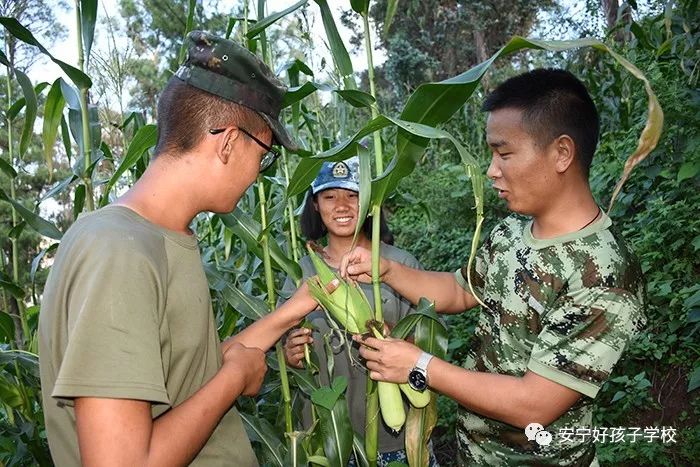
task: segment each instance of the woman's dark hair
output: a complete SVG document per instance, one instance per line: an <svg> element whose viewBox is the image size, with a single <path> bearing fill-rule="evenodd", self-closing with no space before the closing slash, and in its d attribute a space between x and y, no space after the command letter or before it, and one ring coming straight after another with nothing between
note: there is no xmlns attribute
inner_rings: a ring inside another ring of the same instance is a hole
<svg viewBox="0 0 700 467"><path fill-rule="evenodd" d="M321 218L320 214L315 207L314 203L317 195L312 195L310 189L306 196L305 204L300 219L300 225L303 236L308 240L317 241L323 237L327 232L327 230ZM386 244L393 245L394 239L385 219L383 210L380 215L380 240ZM368 239L372 239L372 221L371 217L367 217L362 227L362 231Z"/></svg>

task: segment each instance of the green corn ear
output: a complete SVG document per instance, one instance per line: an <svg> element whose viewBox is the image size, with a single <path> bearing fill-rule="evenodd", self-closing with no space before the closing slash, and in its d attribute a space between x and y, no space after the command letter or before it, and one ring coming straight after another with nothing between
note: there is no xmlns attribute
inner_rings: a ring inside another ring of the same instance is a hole
<svg viewBox="0 0 700 467"><path fill-rule="evenodd" d="M381 414L386 425L396 432L400 431L406 420L406 416L400 391L398 385L394 383L384 382L379 381L377 387Z"/></svg>
<svg viewBox="0 0 700 467"><path fill-rule="evenodd" d="M332 271L308 244L307 247L310 257L323 287L334 279L339 279L339 287L329 295L326 290L313 280L308 281L311 293L341 326L352 333L363 333L367 331L366 322L372 318L371 308L361 289L356 284L349 284Z"/></svg>
<svg viewBox="0 0 700 467"><path fill-rule="evenodd" d="M412 388L406 383L399 384L401 390L407 398L411 404L413 406L417 408L423 408L429 404L431 399L431 392L427 388L424 392L417 391Z"/></svg>
<svg viewBox="0 0 700 467"><path fill-rule="evenodd" d="M313 264L317 274L324 286L333 280L336 276L332 270L328 266L318 255L308 243L307 248L310 258Z"/></svg>

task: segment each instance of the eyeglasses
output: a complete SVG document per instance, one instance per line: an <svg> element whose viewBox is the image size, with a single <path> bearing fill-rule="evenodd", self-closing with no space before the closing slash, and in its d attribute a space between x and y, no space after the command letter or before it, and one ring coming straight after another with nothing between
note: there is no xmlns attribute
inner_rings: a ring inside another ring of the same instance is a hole
<svg viewBox="0 0 700 467"><path fill-rule="evenodd" d="M240 127L237 127L240 131L250 138L260 146L267 151L263 156L260 163L260 172L264 172L266 170L279 158L281 154L278 149L272 147L264 143L246 130ZM209 133L213 135L219 134L225 131L227 128L220 128L218 129L210 129Z"/></svg>

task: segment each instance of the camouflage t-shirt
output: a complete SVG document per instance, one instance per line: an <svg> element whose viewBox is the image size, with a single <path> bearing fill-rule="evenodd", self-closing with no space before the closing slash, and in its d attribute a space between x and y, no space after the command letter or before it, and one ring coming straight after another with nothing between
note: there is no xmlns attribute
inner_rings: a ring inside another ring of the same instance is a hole
<svg viewBox="0 0 700 467"><path fill-rule="evenodd" d="M464 365L465 369L522 377L528 370L583 394L579 401L560 417L545 428L554 437L550 445L542 445L528 440L523 429L471 412L461 407L457 425L457 435L462 465L597 465L592 438L567 437L566 442L557 438L560 428L591 427L594 399L630 340L640 331L644 324L644 287L638 262L619 235L611 231L612 220L604 214L599 220L582 230L559 237L545 240L533 238L531 231L532 222L515 216L508 217L496 227L480 250L472 270L472 283L477 294L488 306L481 313L471 348ZM467 291L466 266L455 274L461 286Z"/></svg>

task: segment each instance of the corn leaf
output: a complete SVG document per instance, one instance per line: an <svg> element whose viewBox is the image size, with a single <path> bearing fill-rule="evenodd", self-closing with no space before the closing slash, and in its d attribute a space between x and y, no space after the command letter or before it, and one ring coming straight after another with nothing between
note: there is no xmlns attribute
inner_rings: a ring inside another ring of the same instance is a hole
<svg viewBox="0 0 700 467"><path fill-rule="evenodd" d="M78 69L62 61L55 59L45 47L35 38L31 32L14 18L10 17L0 17L0 23L7 28L12 35L21 41L37 47L41 52L47 56L63 70L66 74L79 88L83 89L90 88L92 83L89 77L84 73Z"/></svg>
<svg viewBox="0 0 700 467"><path fill-rule="evenodd" d="M306 189L317 174L323 161L333 161L346 159L357 151L355 145L365 136L389 126L393 125L406 132L426 140L433 139L446 139L452 142L463 160L474 165L478 165L473 158L459 142L448 132L425 125L380 115L368 123L351 137L342 143L309 159L302 159L299 164L291 180L287 190L287 196L295 196ZM383 198L375 197L373 183L372 194L372 207L377 202L381 202ZM396 167L396 158L391 162ZM393 170L391 165L387 170Z"/></svg>
<svg viewBox="0 0 700 467"><path fill-rule="evenodd" d="M59 243L54 243L47 248L42 249L40 253L34 257L31 264L30 275L30 280L32 284L32 287L34 287L36 273L41 263L41 261L45 255L54 251L58 248Z"/></svg>
<svg viewBox="0 0 700 467"><path fill-rule="evenodd" d="M0 171L4 172L7 176L11 178L15 178L17 175L17 173L13 166L4 159L0 158Z"/></svg>
<svg viewBox="0 0 700 467"><path fill-rule="evenodd" d="M14 322L11 316L7 313L3 311L0 311L0 343L9 343L13 341L15 337L15 329Z"/></svg>
<svg viewBox="0 0 700 467"><path fill-rule="evenodd" d="M353 243L356 241L358 234L364 223L370 208L371 190L371 157L368 149L359 143L356 147L359 160L359 173L360 185L358 216L355 230Z"/></svg>
<svg viewBox="0 0 700 467"><path fill-rule="evenodd" d="M236 236L246 243L247 246L258 258L263 259L263 253L260 245L258 241L262 230L260 224L250 216L237 208L234 212L227 214L218 216L229 229L231 229ZM273 238L269 238L268 243L273 267L284 272L296 281L301 280L302 274L299 265L286 256L279 244Z"/></svg>
<svg viewBox="0 0 700 467"><path fill-rule="evenodd" d="M94 37L95 26L97 17L97 12L98 0L80 0L80 18L84 51L85 60L86 64L89 60Z"/></svg>
<svg viewBox="0 0 700 467"><path fill-rule="evenodd" d="M34 88L29 79L24 73L19 70L15 69L15 74L23 92L26 106L23 129L20 142L19 151L20 159L25 154L33 135L33 128L37 113L37 100Z"/></svg>
<svg viewBox="0 0 700 467"><path fill-rule="evenodd" d="M320 8L322 20L329 43L334 62L343 80L344 85L346 89L356 89L356 85L353 74L353 68L351 60L343 41L338 32L332 13L326 0L314 0Z"/></svg>
<svg viewBox="0 0 700 467"><path fill-rule="evenodd" d="M353 431L350 419L348 406L345 398L341 394L335 402L330 410L326 407L322 405L316 405L319 418L319 427L323 440L324 451L329 462L329 465L335 467L345 467L348 463L353 445Z"/></svg>
<svg viewBox="0 0 700 467"><path fill-rule="evenodd" d="M267 459L274 465L280 467L285 467L284 460L287 454L287 449L280 435L276 432L274 427L262 417L254 417L241 411L240 415L249 438L253 441L260 442L264 449Z"/></svg>
<svg viewBox="0 0 700 467"><path fill-rule="evenodd" d="M336 90L335 92L342 98L351 105L356 108L368 108L372 106L376 101L374 97L370 94L363 91L352 89L347 89L345 90Z"/></svg>
<svg viewBox="0 0 700 467"><path fill-rule="evenodd" d="M55 196L61 193L72 184L75 180L79 179L78 175L72 174L62 181L55 184L39 201L39 204L45 200Z"/></svg>
<svg viewBox="0 0 700 467"><path fill-rule="evenodd" d="M76 187L74 194L73 203L73 218L77 219L79 215L83 211L86 195L86 188L85 184L81 184Z"/></svg>
<svg viewBox="0 0 700 467"><path fill-rule="evenodd" d="M369 5L369 0L351 0L351 6L353 10L357 13L362 15L366 15L368 11Z"/></svg>
<svg viewBox="0 0 700 467"><path fill-rule="evenodd" d="M425 407L420 409L410 406L406 426L406 448L409 465L422 466L428 466L429 460L428 444L432 432L437 422L437 396L432 394L430 403ZM447 329L441 321L423 315L416 326L414 334L414 342L418 347L440 359L445 359L448 343Z"/></svg>
<svg viewBox="0 0 700 467"><path fill-rule="evenodd" d="M22 109L26 106L26 101L24 97L20 97L8 110L6 115L9 120L14 120ZM42 82L37 84L34 88L34 92L36 96L39 96L44 89L50 84L46 82Z"/></svg>
<svg viewBox="0 0 700 467"><path fill-rule="evenodd" d="M398 0L388 0L387 5L387 9L384 21L383 30L384 36L388 38L390 28L398 6Z"/></svg>
<svg viewBox="0 0 700 467"><path fill-rule="evenodd" d="M20 300L24 299L25 293L23 289L17 284L8 277L2 277L0 280L0 287L14 297Z"/></svg>
<svg viewBox="0 0 700 467"><path fill-rule="evenodd" d="M137 132L129 145L126 154L121 163L106 185L100 202L100 206L104 206L108 204L110 190L116 183L122 175L126 171L133 167L147 150L156 145L157 141L157 129L156 125L149 124L144 126Z"/></svg>
<svg viewBox="0 0 700 467"><path fill-rule="evenodd" d="M29 210L17 201L11 198L2 190L0 190L0 200L6 201L14 206L16 210L27 223L31 227L40 234L56 240L60 240L63 234L58 230L54 224L44 219L35 213Z"/></svg>
<svg viewBox="0 0 700 467"><path fill-rule="evenodd" d="M308 3L308 0L302 0L282 11L273 13L264 18L257 21L253 27L249 29L246 35L248 39L252 39L262 32L269 26L285 16L295 11Z"/></svg>
<svg viewBox="0 0 700 467"><path fill-rule="evenodd" d="M634 76L642 81L649 99L647 123L641 134L637 150L629 157L620 180L612 195L610 206L634 167L645 158L656 145L660 136L663 120L663 113L656 97L647 80L638 68L600 41L591 38L567 41L544 41L516 36L490 58L459 75L440 82L423 84L410 96L401 114L400 119L422 123L432 126L444 123L462 106L471 95L487 70L497 59L506 56L523 49L535 49L553 51L563 51L583 47L591 47L608 53ZM373 203L381 203L396 186L401 179L410 174L426 148L429 140L401 129L397 134L397 153L385 171L373 184Z"/></svg>
<svg viewBox="0 0 700 467"><path fill-rule="evenodd" d="M44 109L44 118L42 135L44 148L44 157L48 168L49 178L49 182L51 182L53 170L53 151L64 108L65 102L61 89L60 79L56 79L50 89L46 101Z"/></svg>
<svg viewBox="0 0 700 467"><path fill-rule="evenodd" d="M193 21L195 12L196 4L196 0L189 0L188 9L188 13L185 30L183 37L184 37L180 50L178 54L178 63L182 63L185 59L187 50L186 51L187 35L193 30Z"/></svg>
<svg viewBox="0 0 700 467"><path fill-rule="evenodd" d="M208 264L204 268L211 288L219 292L225 301L233 307L237 312L246 317L253 320L257 320L268 314L270 311L266 302L256 297L244 293L229 280L227 280L214 268Z"/></svg>
<svg viewBox="0 0 700 467"><path fill-rule="evenodd" d="M426 407L419 409L409 405L409 409L405 427L405 446L408 462L410 466L424 467L429 467L430 455L430 451L428 445L433 430L436 425L438 417L437 404L437 394L431 393L431 401Z"/></svg>

